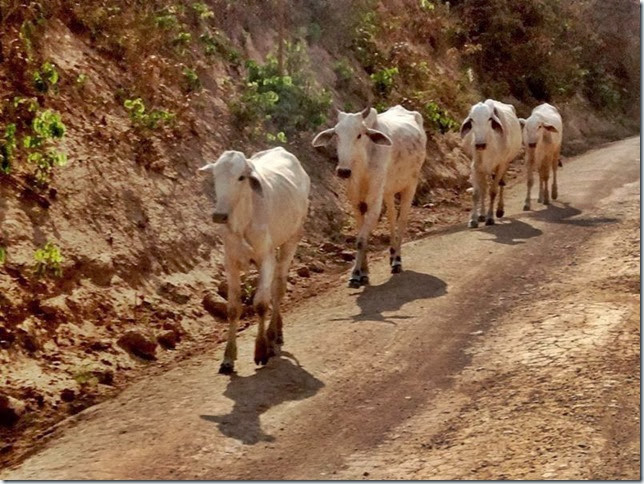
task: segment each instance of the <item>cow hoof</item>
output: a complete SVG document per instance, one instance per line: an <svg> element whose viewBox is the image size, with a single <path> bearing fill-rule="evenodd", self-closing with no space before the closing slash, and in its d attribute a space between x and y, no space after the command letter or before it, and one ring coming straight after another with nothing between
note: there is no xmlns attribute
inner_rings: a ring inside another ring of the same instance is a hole
<svg viewBox="0 0 644 484"><path fill-rule="evenodd" d="M524 204L523 209L523 211L530 211L531 209L529 204Z"/></svg>
<svg viewBox="0 0 644 484"><path fill-rule="evenodd" d="M219 374L228 375L234 373L234 364L229 362L225 362L220 365L220 367L218 372Z"/></svg>
<svg viewBox="0 0 644 484"><path fill-rule="evenodd" d="M360 284L363 285L369 285L369 276L367 275L362 275L360 279Z"/></svg>
<svg viewBox="0 0 644 484"><path fill-rule="evenodd" d="M350 279L348 285L349 288L360 288L361 286L361 280L359 279Z"/></svg>
<svg viewBox="0 0 644 484"><path fill-rule="evenodd" d="M488 218L487 220L486 218L485 224L486 226L490 226L495 224L495 222L493 218Z"/></svg>
<svg viewBox="0 0 644 484"><path fill-rule="evenodd" d="M485 216L483 215L479 215L478 217L478 221L481 222L485 221Z"/></svg>
<svg viewBox="0 0 644 484"><path fill-rule="evenodd" d="M470 220L468 223L468 227L471 228L477 228L478 226L478 222L475 220Z"/></svg>
<svg viewBox="0 0 644 484"><path fill-rule="evenodd" d="M268 358L266 359L269 359L273 357L279 357L281 354L281 346L276 343L274 343L270 345L268 353Z"/></svg>
<svg viewBox="0 0 644 484"><path fill-rule="evenodd" d="M255 361L254 359L256 365L260 365L261 364L263 366L267 364L269 359L268 353L267 355L266 355L259 357L255 357Z"/></svg>
<svg viewBox="0 0 644 484"><path fill-rule="evenodd" d="M544 200L543 203L545 205L550 205L550 201L548 200Z"/></svg>
<svg viewBox="0 0 644 484"><path fill-rule="evenodd" d="M402 272L402 265L398 264L391 267L391 273L393 274L397 274Z"/></svg>
<svg viewBox="0 0 644 484"><path fill-rule="evenodd" d="M501 209L496 211L496 217L498 218L502 218L504 215L504 210Z"/></svg>

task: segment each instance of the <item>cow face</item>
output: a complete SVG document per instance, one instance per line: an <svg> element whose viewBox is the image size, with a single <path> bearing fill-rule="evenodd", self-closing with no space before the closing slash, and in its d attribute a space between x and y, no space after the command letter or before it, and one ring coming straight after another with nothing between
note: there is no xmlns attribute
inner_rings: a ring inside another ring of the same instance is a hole
<svg viewBox="0 0 644 484"><path fill-rule="evenodd" d="M536 116L530 116L527 120L519 119L522 127L522 134L524 146L527 150L535 149L538 144L542 142L545 136L550 136L546 133L557 132L557 129L553 126L543 121Z"/></svg>
<svg viewBox="0 0 644 484"><path fill-rule="evenodd" d="M338 112L338 122L335 127L321 132L313 139L313 146L317 147L325 145L335 138L337 147L338 164L336 168L336 174L342 178L350 178L353 172L366 166L368 159L368 150L371 143L383 146L392 146L392 140L382 132L368 127L375 124L376 112L369 107L360 113L352 113Z"/></svg>
<svg viewBox="0 0 644 484"><path fill-rule="evenodd" d="M215 163L210 163L199 169L200 172L209 172L213 174L216 197L216 205L212 217L214 223L227 223L229 217L241 198L252 190L260 195L262 194L262 188L255 172L243 153L234 151L225 151Z"/></svg>
<svg viewBox="0 0 644 484"><path fill-rule="evenodd" d="M477 151L482 151L486 149L490 137L493 132L503 133L503 129L496 108L492 108L486 104L482 103L477 103L471 110L468 116L464 121L461 127L460 133L462 138L465 138L468 134L472 133L475 147Z"/></svg>

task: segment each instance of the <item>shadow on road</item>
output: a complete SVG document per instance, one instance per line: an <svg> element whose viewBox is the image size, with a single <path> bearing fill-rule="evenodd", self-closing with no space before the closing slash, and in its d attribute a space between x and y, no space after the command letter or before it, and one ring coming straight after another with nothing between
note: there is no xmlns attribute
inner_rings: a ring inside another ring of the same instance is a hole
<svg viewBox="0 0 644 484"><path fill-rule="evenodd" d="M534 212L530 215L532 219L553 223L565 224L583 227L593 227L601 225L615 223L619 221L618 219L609 217L598 217L572 218L582 214L581 210L571 206L569 203L547 205L547 209Z"/></svg>
<svg viewBox="0 0 644 484"><path fill-rule="evenodd" d="M409 270L405 270L401 273L390 277L385 283L375 286L365 286L358 296L356 301L361 310L359 314L345 318L338 318L333 321L346 321L351 319L355 322L362 321L378 321L396 325L394 320L409 319L414 316L389 316L385 318L382 313L399 310L404 304L415 300L439 297L447 293L447 284L442 280L434 276Z"/></svg>
<svg viewBox="0 0 644 484"><path fill-rule="evenodd" d="M232 375L223 395L234 401L234 406L230 414L224 415L200 415L203 420L216 423L220 432L226 436L240 441L245 444L250 445L263 441L268 442L274 441L275 437L264 432L260 424L260 415L275 406L287 401L296 401L312 397L323 387L323 383L305 370L288 359L282 358L272 358L266 367L257 370L253 375L247 376Z"/></svg>
<svg viewBox="0 0 644 484"><path fill-rule="evenodd" d="M510 222L498 225L486 226L481 232L494 235L495 239L486 239L494 242L509 245L514 245L523 244L528 239L539 236L543 234L541 230L536 228L525 222L515 219L505 219Z"/></svg>

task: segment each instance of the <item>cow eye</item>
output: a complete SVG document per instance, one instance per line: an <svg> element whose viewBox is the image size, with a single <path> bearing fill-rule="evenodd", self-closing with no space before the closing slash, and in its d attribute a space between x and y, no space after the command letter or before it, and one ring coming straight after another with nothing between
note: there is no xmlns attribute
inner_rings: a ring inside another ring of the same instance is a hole
<svg viewBox="0 0 644 484"><path fill-rule="evenodd" d="M362 135L363 134L358 134L357 137L357 139L360 139Z"/></svg>
<svg viewBox="0 0 644 484"><path fill-rule="evenodd" d="M242 174L238 179L239 181L243 181L245 178L244 174L243 176Z"/></svg>

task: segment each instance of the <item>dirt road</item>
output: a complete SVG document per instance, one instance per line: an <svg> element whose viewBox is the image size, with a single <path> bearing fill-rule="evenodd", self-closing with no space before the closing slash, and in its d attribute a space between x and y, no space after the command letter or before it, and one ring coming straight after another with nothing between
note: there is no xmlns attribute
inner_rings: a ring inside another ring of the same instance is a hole
<svg viewBox="0 0 644 484"><path fill-rule="evenodd" d="M593 151L568 162L560 173L560 199L547 209L536 204L534 212L521 213L524 185L509 190L506 205L509 216L497 226L468 231L463 224L442 234L404 246L405 273L391 278L384 259L373 266L372 285L359 291L340 286L305 303L286 317L285 356L258 370L252 363L254 328L241 335L237 375L230 378L216 374L223 349L217 347L68 420L42 450L17 467L0 472L4 479L623 479L639 479L639 138L631 138Z"/></svg>

